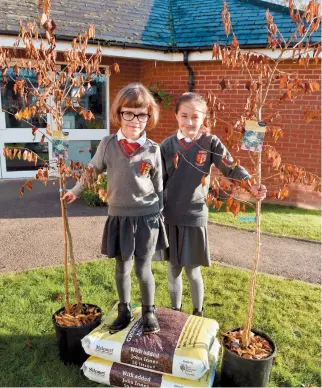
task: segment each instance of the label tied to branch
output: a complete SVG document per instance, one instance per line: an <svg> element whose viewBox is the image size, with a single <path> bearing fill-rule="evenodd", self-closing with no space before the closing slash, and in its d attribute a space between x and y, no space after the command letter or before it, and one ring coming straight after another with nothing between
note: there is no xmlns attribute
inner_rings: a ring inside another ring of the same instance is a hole
<svg viewBox="0 0 322 388"><path fill-rule="evenodd" d="M67 141L59 140L53 140L52 143L52 157L55 158L67 158L68 156L68 150L69 146Z"/></svg>
<svg viewBox="0 0 322 388"><path fill-rule="evenodd" d="M254 152L261 152L264 140L266 129L266 123L261 121L259 123L255 120L246 120L245 129L246 130L244 136L242 140L241 149Z"/></svg>

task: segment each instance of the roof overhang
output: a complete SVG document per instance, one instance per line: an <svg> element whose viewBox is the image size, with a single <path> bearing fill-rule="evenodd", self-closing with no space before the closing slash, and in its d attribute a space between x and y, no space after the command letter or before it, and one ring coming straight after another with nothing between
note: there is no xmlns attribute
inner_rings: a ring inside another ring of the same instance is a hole
<svg viewBox="0 0 322 388"><path fill-rule="evenodd" d="M121 46L113 45L105 46L101 45L102 56L134 59L149 60L169 62L183 62L184 51L189 51L189 62L200 61L214 61L212 58L212 50L208 48L203 49L201 48L182 48L177 50L180 52L170 52L154 49L134 47L122 44ZM252 47L242 49L247 52L250 51L255 51L260 54L263 54L273 59L279 58L279 50L272 51L272 49ZM8 35L0 35L0 46L7 47L13 47L17 37ZM59 52L63 52L71 48L71 42L66 40L56 40L56 50ZM88 44L87 49L87 53L92 54L96 52L98 44ZM289 57L292 58L292 51L289 52ZM40 45L35 40L35 46Z"/></svg>

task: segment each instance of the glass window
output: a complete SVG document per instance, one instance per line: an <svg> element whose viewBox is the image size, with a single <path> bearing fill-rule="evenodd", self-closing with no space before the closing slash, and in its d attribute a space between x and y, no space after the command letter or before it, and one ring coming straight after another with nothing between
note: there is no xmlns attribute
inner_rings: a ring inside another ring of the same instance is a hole
<svg viewBox="0 0 322 388"><path fill-rule="evenodd" d="M34 162L29 162L21 157L20 161L17 156L12 159L6 159L6 169L8 172L17 171L27 171L36 170L40 167L44 166L45 162L49 160L48 147L48 143L41 144L36 142L32 143L6 143L5 146L6 147L21 149L22 154L26 149L32 151L38 155L36 167Z"/></svg>
<svg viewBox="0 0 322 388"><path fill-rule="evenodd" d="M98 140L81 140L79 141L69 141L67 142L68 148L67 152L69 161L70 160L77 161L79 161L85 164L85 165L89 163L89 162L95 154L97 149L98 145L101 142Z"/></svg>
<svg viewBox="0 0 322 388"><path fill-rule="evenodd" d="M91 83L85 83L84 95L80 96L80 87L68 87L68 95L71 97L72 107L68 107L65 113L63 121L63 129L103 129L107 128L106 119L106 80L105 76L98 76L93 73ZM90 120L85 120L83 116L79 114L82 109L93 112L94 117ZM87 74L82 74L85 79ZM65 89L65 85L63 85L61 89ZM75 73L75 77L79 75Z"/></svg>
<svg viewBox="0 0 322 388"><path fill-rule="evenodd" d="M46 116L34 116L25 121L16 119L14 115L20 110L24 109L28 106L34 105L37 100L32 93L33 87L38 87L36 79L36 71L30 70L20 69L18 78L12 68L9 68L6 75L7 83L5 86L3 80L2 73L0 70L0 83L2 106L2 110L8 111L5 114L6 128L29 128L34 126L39 127L46 127ZM20 80L25 80L29 93L27 93L27 98L19 96L19 94L14 92L14 82L17 78Z"/></svg>

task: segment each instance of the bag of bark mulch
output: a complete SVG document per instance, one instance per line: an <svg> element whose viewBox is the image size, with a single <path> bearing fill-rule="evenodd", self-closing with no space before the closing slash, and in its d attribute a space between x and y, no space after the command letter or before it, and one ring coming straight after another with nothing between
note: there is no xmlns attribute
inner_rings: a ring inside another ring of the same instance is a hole
<svg viewBox="0 0 322 388"><path fill-rule="evenodd" d="M199 380L190 380L144 370L132 366L119 364L92 356L83 364L82 369L85 376L91 380L106 385L110 385L120 387L175 387L179 388L194 387L212 387L214 380L220 345L216 338L209 354L210 362L210 368Z"/></svg>
<svg viewBox="0 0 322 388"><path fill-rule="evenodd" d="M160 327L160 332L150 335L143 335L143 323L141 317L141 307L133 306L134 320L123 330L113 334L109 332L110 325L117 316L117 303L100 326L99 326L82 340L82 344L86 353L103 359L118 363L131 365L143 369L151 370L155 372L193 380L199 379L208 371L210 363L208 356L210 349L214 342L219 326L215 320L194 316L164 308L157 308L156 313Z"/></svg>

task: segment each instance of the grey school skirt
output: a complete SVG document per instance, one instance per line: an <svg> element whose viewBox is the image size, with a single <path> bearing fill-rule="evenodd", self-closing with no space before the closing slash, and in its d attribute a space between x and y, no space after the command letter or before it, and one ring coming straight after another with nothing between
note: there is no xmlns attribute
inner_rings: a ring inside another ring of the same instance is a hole
<svg viewBox="0 0 322 388"><path fill-rule="evenodd" d="M207 227L198 227L180 226L165 224L169 243L168 248L155 254L153 260L165 260L169 261L174 265L179 265L184 267L197 266L211 266L211 262L208 239L208 232Z"/></svg>
<svg viewBox="0 0 322 388"><path fill-rule="evenodd" d="M152 257L156 251L162 250L168 247L168 241L164 224L159 213L151 215L134 217L120 216L108 216L103 233L101 253L110 258L120 257L125 261L133 258L133 256L140 259L147 259Z"/></svg>

